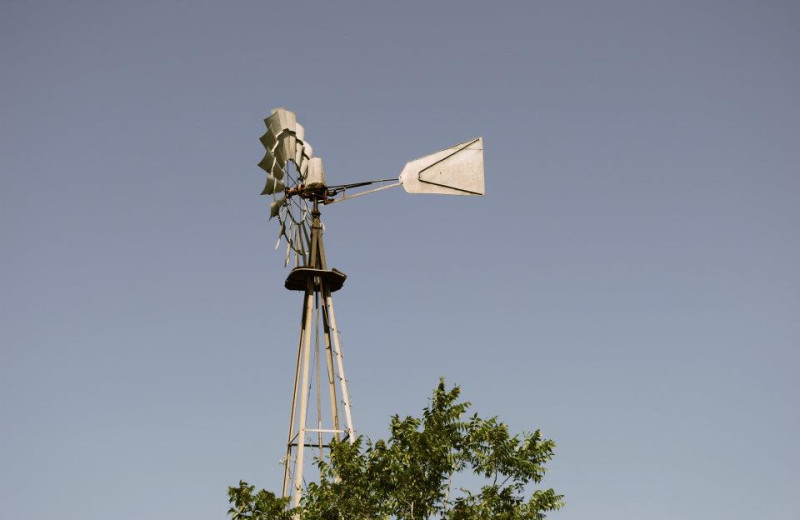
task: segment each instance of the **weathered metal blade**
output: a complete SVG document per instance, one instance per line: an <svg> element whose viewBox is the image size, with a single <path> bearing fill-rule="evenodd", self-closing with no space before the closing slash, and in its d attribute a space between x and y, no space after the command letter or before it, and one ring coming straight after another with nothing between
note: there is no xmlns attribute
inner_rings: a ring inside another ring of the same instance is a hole
<svg viewBox="0 0 800 520"><path fill-rule="evenodd" d="M280 162L276 158L276 161L274 162L270 171L271 175L275 177L276 179L281 180L284 178L285 170L285 166L282 166Z"/></svg>
<svg viewBox="0 0 800 520"><path fill-rule="evenodd" d="M304 157L304 159L300 166L298 170L300 176L302 180L306 179L308 175L308 171L310 163L310 159Z"/></svg>
<svg viewBox="0 0 800 520"><path fill-rule="evenodd" d="M300 172L301 178L305 178L307 174L308 162L313 155L313 150L312 146L308 143L303 143L302 149L300 151L299 155L299 159L296 163L298 171Z"/></svg>
<svg viewBox="0 0 800 520"><path fill-rule="evenodd" d="M271 175L273 165L275 161L275 157L268 151L267 151L262 159L257 165Z"/></svg>
<svg viewBox="0 0 800 520"><path fill-rule="evenodd" d="M285 195L270 204L270 219L274 218L280 212L280 208L285 204L286 199Z"/></svg>
<svg viewBox="0 0 800 520"><path fill-rule="evenodd" d="M271 115L266 119L269 129L276 135L280 142L280 147L282 150L280 154L283 160L284 166L286 161L294 159L296 146L296 115L292 112L283 108L277 108L272 110Z"/></svg>
<svg viewBox="0 0 800 520"><path fill-rule="evenodd" d="M271 115L265 119L267 125L274 135L278 136L286 129L291 131L294 134L296 130L296 115L292 112L282 107L271 109Z"/></svg>
<svg viewBox="0 0 800 520"><path fill-rule="evenodd" d="M304 127L300 123L296 123L296 142L294 160L295 164L298 165L300 164L302 156L302 152L304 145Z"/></svg>
<svg viewBox="0 0 800 520"><path fill-rule="evenodd" d="M269 129L259 139L263 146L270 152L274 151L278 143L278 139Z"/></svg>
<svg viewBox="0 0 800 520"><path fill-rule="evenodd" d="M287 155L287 151L284 147L282 138L281 136L279 144L274 151L274 155L281 166L281 169L285 167L287 161L293 158Z"/></svg>
<svg viewBox="0 0 800 520"><path fill-rule="evenodd" d="M285 232L285 223L281 221L281 225L279 230L278 239L277 241L274 249L277 250L279 246Z"/></svg>
<svg viewBox="0 0 800 520"><path fill-rule="evenodd" d="M407 193L420 193L466 195L485 195L483 153L483 143L482 136L472 140L415 160L407 163L399 177L400 181Z"/></svg>
<svg viewBox="0 0 800 520"><path fill-rule="evenodd" d="M261 194L262 195L272 194L276 193L283 192L285 188L285 184L271 175L267 176L266 184Z"/></svg>

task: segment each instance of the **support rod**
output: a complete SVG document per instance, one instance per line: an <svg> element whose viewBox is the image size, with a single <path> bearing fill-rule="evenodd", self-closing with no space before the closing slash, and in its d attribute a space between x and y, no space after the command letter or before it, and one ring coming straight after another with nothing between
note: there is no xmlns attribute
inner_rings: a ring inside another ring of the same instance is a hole
<svg viewBox="0 0 800 520"><path fill-rule="evenodd" d="M344 370L342 349L335 317L331 295L329 290L325 287L324 292L324 302L327 309L331 327L333 333L334 353L339 374L339 381L346 421L349 442L352 444L355 440L355 436L351 414L349 394Z"/></svg>
<svg viewBox="0 0 800 520"><path fill-rule="evenodd" d="M292 507L298 507L301 497L303 472L307 411L309 388L308 376L310 359L311 341L311 331L313 311L313 301L314 297L313 288L313 281L309 278L306 294L305 317L303 335L303 352L302 385L300 389L300 404L299 433L301 441L297 447L297 451L295 467Z"/></svg>

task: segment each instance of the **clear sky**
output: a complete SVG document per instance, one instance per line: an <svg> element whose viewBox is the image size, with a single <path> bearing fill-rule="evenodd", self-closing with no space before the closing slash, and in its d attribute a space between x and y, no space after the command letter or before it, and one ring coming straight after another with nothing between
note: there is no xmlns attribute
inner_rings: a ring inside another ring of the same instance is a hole
<svg viewBox="0 0 800 520"><path fill-rule="evenodd" d="M800 357L800 3L789 1L274 2L144 1L3 1L0 12L0 518L56 518L89 520L222 519L227 509L226 487L241 479L278 489L302 298L283 289L285 271L262 190L262 120L274 106L295 110L332 183L397 176L406 161L483 134L488 195L483 198L411 196L398 189L324 209L329 263L350 275L336 301L357 430L374 438L385 435L389 414L419 412L440 375L458 384L480 414L497 414L516 430L540 429L559 445L545 484L567 495L568 506L552 519L799 519Z"/></svg>

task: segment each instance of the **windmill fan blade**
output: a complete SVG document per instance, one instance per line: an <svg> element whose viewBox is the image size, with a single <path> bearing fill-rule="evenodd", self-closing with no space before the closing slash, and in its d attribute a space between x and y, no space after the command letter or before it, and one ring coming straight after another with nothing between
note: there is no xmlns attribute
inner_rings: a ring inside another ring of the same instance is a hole
<svg viewBox="0 0 800 520"><path fill-rule="evenodd" d="M283 206L286 200L285 195L270 204L270 219L271 219L278 215L282 206Z"/></svg>
<svg viewBox="0 0 800 520"><path fill-rule="evenodd" d="M301 179L304 179L307 173L309 157L307 150L310 149L310 145L308 143L304 143L303 147L299 150L298 157L299 161L296 162L297 171Z"/></svg>
<svg viewBox="0 0 800 520"><path fill-rule="evenodd" d="M281 165L279 160L268 151L267 151L262 159L258 164L258 166L267 172L269 176L273 177L277 180L282 180L284 176L284 167ZM281 191L283 188L280 188Z"/></svg>
<svg viewBox="0 0 800 520"><path fill-rule="evenodd" d="M308 165L310 160L313 156L313 149L311 145L307 142L303 144L302 149L299 154L299 161L296 163L298 171L302 179L306 179L308 170Z"/></svg>
<svg viewBox="0 0 800 520"><path fill-rule="evenodd" d="M281 229L281 233L283 238L288 242L290 243L291 242L290 235L293 224L289 221L287 226L286 224L288 223L284 222L284 224Z"/></svg>
<svg viewBox="0 0 800 520"><path fill-rule="evenodd" d="M273 175L268 175L267 178L266 184L261 194L264 195L270 194L277 193L284 191L285 187L284 183L280 180L276 179Z"/></svg>
<svg viewBox="0 0 800 520"><path fill-rule="evenodd" d="M283 108L272 109L271 115L266 120L269 129L277 136L280 141L278 155L282 158L284 165L287 160L293 160L295 156L296 142L296 114Z"/></svg>
<svg viewBox="0 0 800 520"><path fill-rule="evenodd" d="M284 177L285 169L285 164L286 163L282 164L276 159L271 168L270 172L272 176L281 181Z"/></svg>
<svg viewBox="0 0 800 520"><path fill-rule="evenodd" d="M269 174L271 173L273 165L275 162L275 158L268 150L262 159L257 165L264 170Z"/></svg>
<svg viewBox="0 0 800 520"><path fill-rule="evenodd" d="M277 250L283 237L285 233L285 223L281 221L281 224L279 232L277 241L274 249Z"/></svg>
<svg viewBox="0 0 800 520"><path fill-rule="evenodd" d="M296 115L292 112L282 107L271 109L271 115L267 118L265 120L269 129L273 132L274 135L278 136L285 130L287 130L294 134L296 131Z"/></svg>
<svg viewBox="0 0 800 520"><path fill-rule="evenodd" d="M483 143L482 136L472 140L415 160L407 164L398 178L407 193L412 193L450 194L455 195L485 195L483 155Z"/></svg>
<svg viewBox="0 0 800 520"><path fill-rule="evenodd" d="M282 141L276 148L274 152L275 157L281 168L285 167L287 161L293 157L288 156L286 151L282 145Z"/></svg>
<svg viewBox="0 0 800 520"><path fill-rule="evenodd" d="M264 135L262 135L259 139L262 144L267 151L273 152L278 144L278 139L268 128Z"/></svg>
<svg viewBox="0 0 800 520"><path fill-rule="evenodd" d="M307 178L310 159L306 160L304 160L300 166L299 170L299 174L301 178L301 179L305 180Z"/></svg>
<svg viewBox="0 0 800 520"><path fill-rule="evenodd" d="M304 127L300 124L296 122L296 145L294 159L295 164L297 165L301 164L304 145Z"/></svg>

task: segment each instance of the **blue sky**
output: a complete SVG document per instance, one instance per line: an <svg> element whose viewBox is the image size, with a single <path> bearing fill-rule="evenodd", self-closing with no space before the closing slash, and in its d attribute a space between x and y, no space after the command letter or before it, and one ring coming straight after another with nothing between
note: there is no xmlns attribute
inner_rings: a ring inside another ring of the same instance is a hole
<svg viewBox="0 0 800 520"><path fill-rule="evenodd" d="M406 161L483 134L487 190L485 198L414 197L396 189L324 209L329 263L348 274L347 285L335 295L357 430L375 439L385 434L389 414L419 412L440 375L459 385L478 413L499 416L515 430L540 429L559 445L545 484L566 494L568 507L551 518L796 519L800 514L798 383L800 224L800 7L789 1L451 2L6 2L0 8L0 180L0 517L79 519L224 518L227 486L243 478L266 488L278 489L301 305L300 296L283 290L284 267L261 188L262 120L277 105L296 111L331 183L397 176Z"/></svg>

